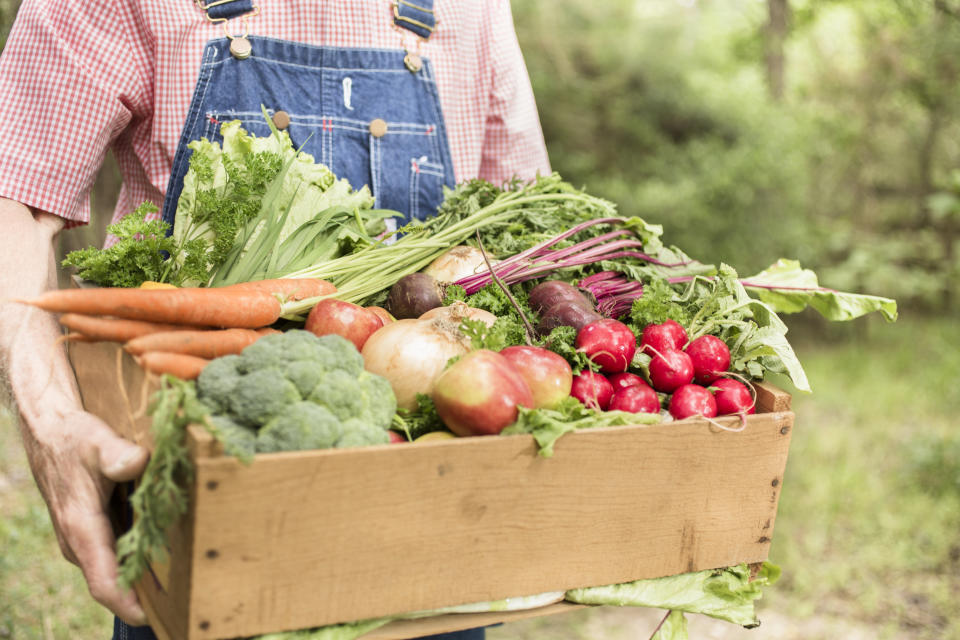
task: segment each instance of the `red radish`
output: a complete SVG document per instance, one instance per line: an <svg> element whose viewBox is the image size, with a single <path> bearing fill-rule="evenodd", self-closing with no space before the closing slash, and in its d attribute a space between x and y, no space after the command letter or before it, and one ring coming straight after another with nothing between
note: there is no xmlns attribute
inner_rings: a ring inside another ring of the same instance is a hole
<svg viewBox="0 0 960 640"><path fill-rule="evenodd" d="M392 430L388 430L388 436L391 443L404 443L408 442L407 438L397 432Z"/></svg>
<svg viewBox="0 0 960 640"><path fill-rule="evenodd" d="M692 382L694 374L694 368L690 357L685 352L673 349L667 349L654 356L649 365L649 371L652 387L658 391L670 393L682 386Z"/></svg>
<svg viewBox="0 0 960 640"><path fill-rule="evenodd" d="M571 367L563 357L543 347L518 345L504 348L499 353L510 361L514 367L527 383L533 395L534 408L553 408L571 394L573 376Z"/></svg>
<svg viewBox="0 0 960 640"><path fill-rule="evenodd" d="M333 334L339 335L351 341L358 350L362 349L367 339L377 330L383 326L383 320L374 312L355 304L335 299L324 299L319 302L311 309L303 328L319 336Z"/></svg>
<svg viewBox="0 0 960 640"><path fill-rule="evenodd" d="M664 323L647 325L642 332L640 341L641 351L652 356L658 352L662 352L668 349L682 350L688 339L686 331L682 325L671 319L667 319Z"/></svg>
<svg viewBox="0 0 960 640"><path fill-rule="evenodd" d="M585 325L578 333L575 342L577 350L583 352L594 362L600 366L601 371L609 373L626 371L635 353L636 347L636 339L630 328L615 319L604 318Z"/></svg>
<svg viewBox="0 0 960 640"><path fill-rule="evenodd" d="M719 378L711 383L711 387L715 389L713 393L716 401L718 415L744 414L754 414L756 410L750 389L744 383L728 378Z"/></svg>
<svg viewBox="0 0 960 640"><path fill-rule="evenodd" d="M610 411L617 410L638 413L660 413L660 402L656 392L645 383L640 385L634 385L615 392L608 407Z"/></svg>
<svg viewBox="0 0 960 640"><path fill-rule="evenodd" d="M640 376L626 372L623 372L609 375L607 379L611 382L616 392L631 386L640 385L648 386L645 380Z"/></svg>
<svg viewBox="0 0 960 640"><path fill-rule="evenodd" d="M495 435L517 420L519 406L533 408L533 395L528 385L507 358L494 351L480 349L466 354L443 372L436 380L431 395L440 418L450 431L459 436Z"/></svg>
<svg viewBox="0 0 960 640"><path fill-rule="evenodd" d="M690 357L693 364L695 381L701 384L708 384L719 378L721 374L728 370L731 358L729 349L722 339L712 335L704 335L695 339L686 347L685 351Z"/></svg>
<svg viewBox="0 0 960 640"><path fill-rule="evenodd" d="M574 377L570 394L587 407L600 410L606 410L614 393L613 385L601 374L586 370Z"/></svg>
<svg viewBox="0 0 960 640"><path fill-rule="evenodd" d="M671 397L669 405L669 411L672 416L679 420L690 417L697 416L711 418L717 416L717 405L714 396L704 387L694 384L687 384L678 388Z"/></svg>

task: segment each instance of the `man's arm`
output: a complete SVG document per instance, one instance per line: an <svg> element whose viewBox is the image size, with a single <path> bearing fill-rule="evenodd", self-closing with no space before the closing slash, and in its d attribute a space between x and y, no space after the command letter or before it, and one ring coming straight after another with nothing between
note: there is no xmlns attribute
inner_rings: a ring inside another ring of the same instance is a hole
<svg viewBox="0 0 960 640"><path fill-rule="evenodd" d="M130 624L145 624L144 614L133 592L122 592L117 585L117 566L113 535L106 512L106 505L115 482L129 481L139 475L147 461L147 451L117 436L104 422L83 410L75 380L62 346L56 342L61 334L53 315L9 300L28 299L56 286L55 236L63 228L63 220L50 214L35 213L20 203L0 198L0 219L4 227L0 239L0 360L19 410L23 441L36 482L46 502L63 555L82 569L92 597Z"/></svg>

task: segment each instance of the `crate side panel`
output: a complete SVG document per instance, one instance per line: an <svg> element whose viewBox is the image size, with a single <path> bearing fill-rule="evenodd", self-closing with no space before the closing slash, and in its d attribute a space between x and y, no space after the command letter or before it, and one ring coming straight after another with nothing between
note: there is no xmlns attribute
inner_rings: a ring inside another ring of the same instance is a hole
<svg viewBox="0 0 960 640"><path fill-rule="evenodd" d="M101 418L117 433L127 439L152 449L151 419L147 412L149 398L159 387L159 378L145 372L117 342L70 342L69 347L69 357L74 369L85 410Z"/></svg>
<svg viewBox="0 0 960 640"><path fill-rule="evenodd" d="M300 628L456 604L627 581L766 559L788 450L792 412L751 415L746 431L731 434L701 421L577 432L559 441L553 459L538 458L532 437L524 436L467 439L350 450L304 452L261 456L248 468L229 458L198 461L195 563L190 614L191 638L220 638Z"/></svg>

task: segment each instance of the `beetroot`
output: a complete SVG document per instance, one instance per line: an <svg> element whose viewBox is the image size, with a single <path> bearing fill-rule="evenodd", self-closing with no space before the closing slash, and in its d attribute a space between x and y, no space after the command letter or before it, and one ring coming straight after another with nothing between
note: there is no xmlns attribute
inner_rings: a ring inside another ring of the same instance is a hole
<svg viewBox="0 0 960 640"><path fill-rule="evenodd" d="M694 369L694 380L700 384L708 384L719 378L721 374L728 370L731 358L729 348L720 338L712 335L703 335L690 342L684 351L690 356Z"/></svg>
<svg viewBox="0 0 960 640"><path fill-rule="evenodd" d="M575 345L578 351L585 353L591 360L600 366L601 371L609 373L626 371L634 355L636 348L636 338L630 329L624 324L614 319L604 318L588 324L581 329L576 336Z"/></svg>
<svg viewBox="0 0 960 640"><path fill-rule="evenodd" d="M704 387L694 384L688 384L678 387L671 397L669 405L669 412L674 418L679 420L690 417L699 416L710 418L717 416L717 405L714 396Z"/></svg>
<svg viewBox="0 0 960 640"><path fill-rule="evenodd" d="M607 409L614 392L612 384L601 374L586 370L574 377L570 394L587 407L603 411Z"/></svg>
<svg viewBox="0 0 960 640"><path fill-rule="evenodd" d="M617 410L638 413L660 413L660 402L656 392L646 384L642 383L625 388L615 392L608 406L609 411Z"/></svg>
<svg viewBox="0 0 960 640"><path fill-rule="evenodd" d="M682 325L671 319L667 319L664 323L647 325L642 332L640 341L641 351L652 356L667 349L683 350L688 338L686 331Z"/></svg>
<svg viewBox="0 0 960 640"><path fill-rule="evenodd" d="M742 414L754 414L756 410L750 389L744 383L728 378L719 378L711 383L717 406L717 415Z"/></svg>
<svg viewBox="0 0 960 640"><path fill-rule="evenodd" d="M598 320L603 317L591 308L588 303L566 300L557 303L545 311L541 317L537 327L537 332L542 335L549 334L552 329L559 326L571 326L578 331L587 324Z"/></svg>
<svg viewBox="0 0 960 640"><path fill-rule="evenodd" d="M654 356L649 365L649 371L652 387L658 391L669 393L686 384L692 382L694 374L694 368L690 357L685 352L673 349L667 349Z"/></svg>
<svg viewBox="0 0 960 640"><path fill-rule="evenodd" d="M631 386L640 385L648 386L646 382L642 377L632 373L624 372L611 374L608 378L612 384L616 392Z"/></svg>
<svg viewBox="0 0 960 640"><path fill-rule="evenodd" d="M528 299L531 309L538 313L543 313L561 302L571 302L592 310L594 306L578 288L564 281L553 280L540 283L530 290Z"/></svg>

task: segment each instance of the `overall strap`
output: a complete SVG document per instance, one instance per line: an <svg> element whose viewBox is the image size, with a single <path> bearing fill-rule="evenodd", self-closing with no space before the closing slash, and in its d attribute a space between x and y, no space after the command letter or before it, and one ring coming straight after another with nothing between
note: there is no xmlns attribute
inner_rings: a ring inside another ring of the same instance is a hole
<svg viewBox="0 0 960 640"><path fill-rule="evenodd" d="M211 21L215 21L228 20L234 17L249 13L255 10L252 0L197 0L198 6L205 12Z"/></svg>
<svg viewBox="0 0 960 640"><path fill-rule="evenodd" d="M394 0L394 24L411 31L423 39L428 39L436 27L436 16L433 9L434 0Z"/></svg>

